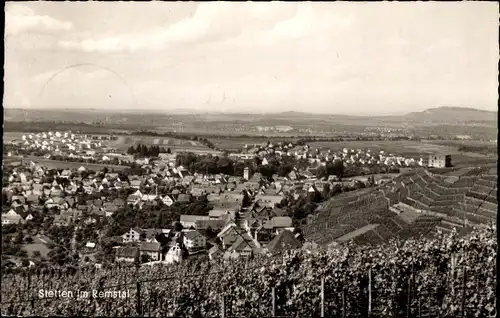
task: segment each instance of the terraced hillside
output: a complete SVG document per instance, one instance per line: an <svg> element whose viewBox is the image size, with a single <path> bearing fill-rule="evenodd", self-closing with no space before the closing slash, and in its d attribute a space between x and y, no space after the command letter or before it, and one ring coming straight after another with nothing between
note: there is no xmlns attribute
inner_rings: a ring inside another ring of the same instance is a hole
<svg viewBox="0 0 500 318"><path fill-rule="evenodd" d="M309 224L303 227L303 232L307 240L313 241L321 245L329 245L352 240L360 244L378 244L387 242L394 238L409 238L421 235L429 235L438 230L445 231L450 231L454 228L460 229L472 225L478 225L496 221L497 207L497 179L496 170L470 169L463 175L453 177L431 173L424 169L417 169L394 178L391 182L359 196L338 200L334 198L322 206Z"/></svg>

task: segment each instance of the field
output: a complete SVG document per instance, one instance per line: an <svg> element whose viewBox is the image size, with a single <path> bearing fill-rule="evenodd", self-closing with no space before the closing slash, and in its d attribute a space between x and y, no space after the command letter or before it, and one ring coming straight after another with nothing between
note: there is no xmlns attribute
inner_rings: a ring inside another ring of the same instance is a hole
<svg viewBox="0 0 500 318"><path fill-rule="evenodd" d="M4 132L3 139L3 141L4 143L9 142L16 140L22 140L22 135L26 133L18 132Z"/></svg>
<svg viewBox="0 0 500 318"><path fill-rule="evenodd" d="M33 237L33 243L29 244L25 244L23 245L23 249L27 251L29 257L32 258L33 256L33 252L38 251L39 251L42 257L47 258L47 254L49 253L49 249L44 241L37 237Z"/></svg>
<svg viewBox="0 0 500 318"><path fill-rule="evenodd" d="M274 143L282 141L285 139L288 141L295 141L297 138L275 137L269 137L265 136L253 138L237 137L226 137L222 136L218 138L211 138L210 140L216 147L220 149L233 150L237 150L242 149L246 144L248 147L252 147L256 145L267 143L267 141Z"/></svg>
<svg viewBox="0 0 500 318"><path fill-rule="evenodd" d="M112 169L117 171L124 170L128 168L127 166L109 165L103 164L90 164L79 162L74 162L53 160L35 157L26 157L21 160L27 163L31 161L38 163L41 165L50 169L77 169L82 166L88 170L99 171L106 167L111 170Z"/></svg>
<svg viewBox="0 0 500 318"><path fill-rule="evenodd" d="M136 146L139 144L147 145L148 146L155 145L160 147L169 148L173 151L183 151L206 152L212 152L212 150L198 141L186 140L173 138L152 136L146 136L132 135L130 136L118 136L117 140L108 142L107 146L120 150L124 151L131 146Z"/></svg>

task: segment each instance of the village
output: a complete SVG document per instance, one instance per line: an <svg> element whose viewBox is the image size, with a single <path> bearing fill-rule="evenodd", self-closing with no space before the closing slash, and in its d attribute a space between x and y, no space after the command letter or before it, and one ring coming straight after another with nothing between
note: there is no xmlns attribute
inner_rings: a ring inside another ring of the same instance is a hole
<svg viewBox="0 0 500 318"><path fill-rule="evenodd" d="M128 171L115 171L104 166L101 171L93 171L82 166L75 169L50 169L32 160L9 163L4 174L2 226L24 226L27 237L33 233L52 243L50 250L56 246L49 234L49 228L71 227L74 239L60 239L79 261L98 263L103 260L122 262L179 262L186 258L206 255L210 260L246 257L254 255L276 253L288 246L302 246L303 239L297 226L307 223L311 214L298 214L279 207L284 199L299 201L302 197L316 202L340 193L378 185L388 181L402 169L425 165L431 161L438 166L444 163L430 156L430 161L417 160L394 155L346 148L337 153L314 150L308 146L268 142L260 145L245 146L240 153L229 153L226 159L243 168L229 173L209 173L208 169L187 167L181 164L197 158L214 158L194 154L162 152L157 157L117 154L130 157ZM41 149L46 151L45 159L55 156L78 156L106 161L115 153L105 144L106 140L97 140L90 135L76 135L69 132L47 133L23 135L23 142L17 145L23 149ZM33 250L29 254L30 260L47 261L48 254L41 255ZM127 213L143 214L141 221L149 227L140 227ZM345 171L351 167L358 167L360 172L346 178ZM19 246L10 254L15 261L17 255L26 255ZM114 259L102 256L109 253L104 246L112 245ZM381 173L374 173L373 167L389 167ZM26 248L31 242L20 240Z"/></svg>

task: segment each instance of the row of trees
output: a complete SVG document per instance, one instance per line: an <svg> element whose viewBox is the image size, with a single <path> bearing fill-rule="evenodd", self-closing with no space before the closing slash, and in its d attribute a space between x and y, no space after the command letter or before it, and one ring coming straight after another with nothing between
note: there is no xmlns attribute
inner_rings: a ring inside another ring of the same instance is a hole
<svg viewBox="0 0 500 318"><path fill-rule="evenodd" d="M127 149L127 153L133 155L140 157L158 157L160 153L171 153L171 149L169 148L166 149L157 145L153 145L147 146L142 144L138 144L137 147L131 146Z"/></svg>

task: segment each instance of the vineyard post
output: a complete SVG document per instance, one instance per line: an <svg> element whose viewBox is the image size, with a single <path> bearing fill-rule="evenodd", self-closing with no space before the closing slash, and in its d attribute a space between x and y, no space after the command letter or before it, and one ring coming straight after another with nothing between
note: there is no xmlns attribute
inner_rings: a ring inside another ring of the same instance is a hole
<svg viewBox="0 0 500 318"><path fill-rule="evenodd" d="M345 300L345 296L346 292L345 291L345 286L342 291L342 317L345 318L346 316Z"/></svg>
<svg viewBox="0 0 500 318"><path fill-rule="evenodd" d="M429 289L428 296L427 300L428 298L428 317L431 317L431 292L432 294L430 287Z"/></svg>
<svg viewBox="0 0 500 318"><path fill-rule="evenodd" d="M324 290L324 277L322 277L321 280L321 317L324 317L324 297L325 299Z"/></svg>
<svg viewBox="0 0 500 318"><path fill-rule="evenodd" d="M418 300L418 316L421 317L421 296L419 293Z"/></svg>
<svg viewBox="0 0 500 318"><path fill-rule="evenodd" d="M456 260L456 256L457 255L453 254L451 260L451 280L452 294L453 296L455 292L454 287L455 270Z"/></svg>
<svg viewBox="0 0 500 318"><path fill-rule="evenodd" d="M465 312L466 294L466 289L467 275L467 271L466 264L464 264L463 273L463 281L462 294L462 298L461 311L462 317L465 317Z"/></svg>
<svg viewBox="0 0 500 318"><path fill-rule="evenodd" d="M275 317L275 304L276 306L275 301L275 287L272 287L272 316Z"/></svg>
<svg viewBox="0 0 500 318"><path fill-rule="evenodd" d="M371 284L372 284L371 277L372 275L371 271L371 267L368 272L368 314L369 318L371 316L372 308L371 309L372 303L372 297Z"/></svg>
<svg viewBox="0 0 500 318"><path fill-rule="evenodd" d="M223 294L221 297L221 317L224 318L225 318L225 298Z"/></svg>
<svg viewBox="0 0 500 318"><path fill-rule="evenodd" d="M408 287L407 304L407 318L409 318L411 314L411 275L408 280Z"/></svg>
<svg viewBox="0 0 500 318"><path fill-rule="evenodd" d="M141 316L142 316L141 295L140 283L138 281L136 284L136 310L138 315Z"/></svg>

